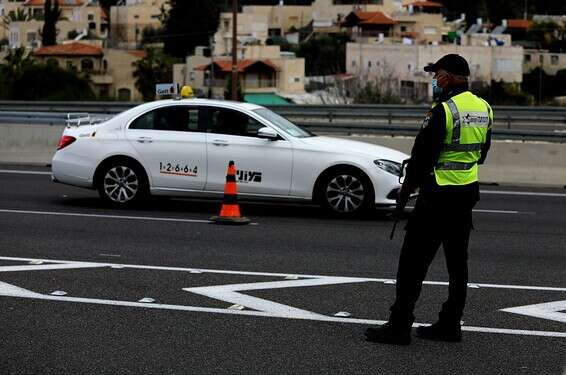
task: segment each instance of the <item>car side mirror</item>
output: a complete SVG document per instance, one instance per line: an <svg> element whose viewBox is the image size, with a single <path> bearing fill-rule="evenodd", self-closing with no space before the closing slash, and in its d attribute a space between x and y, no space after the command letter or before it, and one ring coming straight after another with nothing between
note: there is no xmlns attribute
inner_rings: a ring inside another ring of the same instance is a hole
<svg viewBox="0 0 566 375"><path fill-rule="evenodd" d="M258 130L257 134L258 138L265 139L273 141L278 140L279 136L276 131L269 127L263 127L259 129Z"/></svg>

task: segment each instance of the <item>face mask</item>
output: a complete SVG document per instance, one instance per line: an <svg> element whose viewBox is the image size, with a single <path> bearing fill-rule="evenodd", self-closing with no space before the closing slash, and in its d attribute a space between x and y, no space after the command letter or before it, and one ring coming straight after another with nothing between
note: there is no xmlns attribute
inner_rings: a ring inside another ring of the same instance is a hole
<svg viewBox="0 0 566 375"><path fill-rule="evenodd" d="M432 86L433 96L439 96L442 92L442 88L439 86L438 85L437 79L432 79Z"/></svg>

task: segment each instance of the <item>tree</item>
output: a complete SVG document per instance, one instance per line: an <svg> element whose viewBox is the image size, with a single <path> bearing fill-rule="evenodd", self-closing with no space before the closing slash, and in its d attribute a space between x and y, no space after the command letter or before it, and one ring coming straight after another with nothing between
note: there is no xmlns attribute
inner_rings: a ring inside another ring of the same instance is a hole
<svg viewBox="0 0 566 375"><path fill-rule="evenodd" d="M224 98L227 100L232 100L232 75L230 72L227 76L226 80L226 84L224 92ZM244 97L242 90L241 81L240 77L239 79L238 77L237 88L237 101L243 101Z"/></svg>
<svg viewBox="0 0 566 375"><path fill-rule="evenodd" d="M136 79L135 85L142 95L144 101L150 101L155 99L155 85L158 83L164 83L172 81L172 69L173 61L170 57L163 53L151 48L145 50L146 55L143 59L139 60L135 63L135 69L133 74Z"/></svg>
<svg viewBox="0 0 566 375"><path fill-rule="evenodd" d="M13 13L9 13L8 15L4 15L1 17L2 21L2 26L4 29L8 29L11 22L25 22L31 20L31 19L30 15L21 8L19 8Z"/></svg>
<svg viewBox="0 0 566 375"><path fill-rule="evenodd" d="M218 28L220 8L217 1L205 0L170 0L170 10L166 13L164 21L164 31L162 37L164 41L164 52L174 57L183 58L193 53L196 46L205 46L209 45L209 37L215 33Z"/></svg>
<svg viewBox="0 0 566 375"><path fill-rule="evenodd" d="M296 51L297 57L305 57L305 68L307 76L320 75L331 75L345 72L346 50L346 43L351 41L349 35L343 33L334 35L318 35L299 45Z"/></svg>
<svg viewBox="0 0 566 375"><path fill-rule="evenodd" d="M53 7L51 5L51 0L45 0L44 7L44 24L42 32L42 45L47 46L56 45L56 38L57 34L56 25L61 16L61 10L59 7L58 0L55 0Z"/></svg>
<svg viewBox="0 0 566 375"><path fill-rule="evenodd" d="M35 63L35 61L25 47L20 47L13 49L8 49L8 53L4 58L4 64L0 65L0 91L5 99L10 99L16 87L15 82L21 77L25 69Z"/></svg>

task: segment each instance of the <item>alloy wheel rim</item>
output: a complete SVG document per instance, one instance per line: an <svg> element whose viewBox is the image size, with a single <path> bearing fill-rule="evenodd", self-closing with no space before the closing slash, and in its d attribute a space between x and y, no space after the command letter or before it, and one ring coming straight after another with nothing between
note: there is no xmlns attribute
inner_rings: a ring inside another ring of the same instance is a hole
<svg viewBox="0 0 566 375"><path fill-rule="evenodd" d="M109 170L105 175L103 184L105 193L113 202L124 203L133 199L136 195L139 188L139 181L137 175L131 168L124 166L116 166Z"/></svg>
<svg viewBox="0 0 566 375"><path fill-rule="evenodd" d="M340 175L335 177L328 183L326 191L326 198L331 208L338 212L346 213L356 211L363 203L365 195L363 185L359 179L351 175Z"/></svg>

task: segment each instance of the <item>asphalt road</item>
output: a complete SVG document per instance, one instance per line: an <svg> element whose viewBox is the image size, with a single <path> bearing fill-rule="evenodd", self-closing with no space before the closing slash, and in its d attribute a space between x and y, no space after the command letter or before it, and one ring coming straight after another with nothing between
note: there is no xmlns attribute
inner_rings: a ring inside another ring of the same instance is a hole
<svg viewBox="0 0 566 375"><path fill-rule="evenodd" d="M317 207L288 204L242 203L242 210L256 225L230 227L211 225L206 220L218 211L219 202L203 200L158 199L131 210L115 210L102 205L95 192L51 183L49 174L7 173L6 169L47 172L45 168L0 166L0 374L457 374L566 374L566 190L487 186L474 215L475 226L470 245L470 290L464 324L464 342L456 344L430 342L415 337L411 346L400 347L367 343L362 336L366 327L388 318L388 308L394 297L394 277L403 234L400 230L392 242L387 239L393 222L384 212L351 220L329 218ZM416 313L418 323L432 323L447 292L443 254L439 254L429 272ZM500 310L546 303L517 310L541 317L529 316Z"/></svg>

